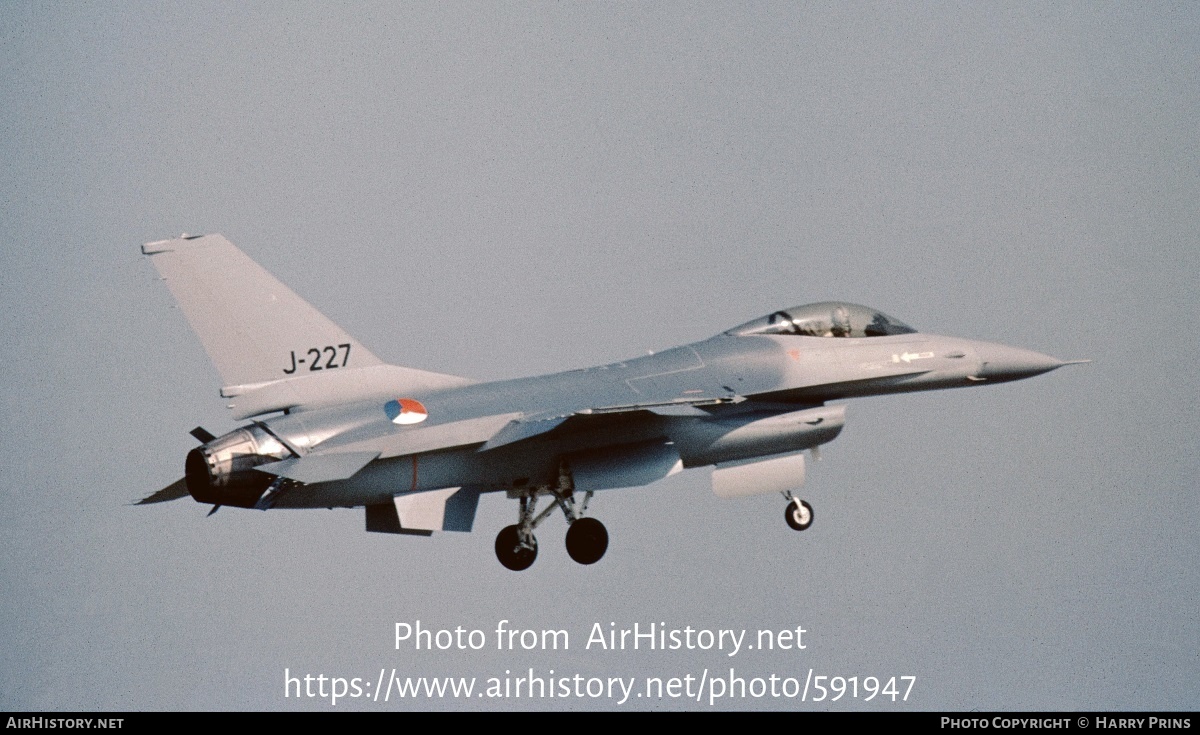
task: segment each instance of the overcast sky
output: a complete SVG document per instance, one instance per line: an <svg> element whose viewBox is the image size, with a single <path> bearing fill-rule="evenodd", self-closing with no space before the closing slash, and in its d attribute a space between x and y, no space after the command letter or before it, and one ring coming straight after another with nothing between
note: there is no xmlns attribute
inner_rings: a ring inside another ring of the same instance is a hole
<svg viewBox="0 0 1200 735"><path fill-rule="evenodd" d="M1196 709L1200 704L1200 528L1196 523L1200 399L1197 280L1200 270L1200 7L1193 3L763 4L13 3L0 14L0 330L7 349L0 391L0 709L709 709L708 700L642 698L329 700L284 697L284 672L376 680L382 667L405 676L581 675L587 677L772 676L917 677L907 702L811 702L771 697L719 700L715 707L777 709ZM413 539L364 533L362 511L209 511L188 499L141 509L126 504L178 479L197 424L219 434L233 428L212 367L138 245L182 233L221 232L390 363L490 380L582 367L697 340L781 307L836 298L872 305L924 331L1000 342L1094 363L1007 385L850 401L846 429L808 474L816 524L802 535L787 528L778 496L717 500L707 470L691 470L646 488L601 493L591 507L611 533L607 557L588 568L568 560L560 518L539 527L541 555L528 572L509 573L493 557L494 534L517 518L514 501L485 497L474 532ZM583 647L594 625L807 630L804 651L599 651ZM393 645L396 622L487 631L486 650L429 652ZM498 621L517 628L568 630L570 651L495 651Z"/></svg>

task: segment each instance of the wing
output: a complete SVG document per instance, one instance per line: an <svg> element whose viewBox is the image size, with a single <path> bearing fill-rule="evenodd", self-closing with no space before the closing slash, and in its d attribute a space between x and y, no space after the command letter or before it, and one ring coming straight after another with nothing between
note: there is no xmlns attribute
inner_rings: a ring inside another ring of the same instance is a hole
<svg viewBox="0 0 1200 735"><path fill-rule="evenodd" d="M481 446L480 451L490 450L560 430L564 431L598 423L608 417L618 418L615 423L619 423L621 417L632 419L649 415L670 416L707 416L718 407L740 403L746 399L739 395L726 398L703 398L692 400L685 399L660 402L650 402L581 409L570 413L550 414L537 414L513 419Z"/></svg>
<svg viewBox="0 0 1200 735"><path fill-rule="evenodd" d="M473 446L482 452L557 433L575 433L607 428L620 437L620 429L654 416L709 415L701 407L712 408L745 400L738 397L622 405L583 409L562 415L507 413L438 424L341 445L327 452L316 452L256 466L255 470L305 483L328 482L349 479L372 461ZM646 484L676 471L679 458L673 451L663 452L656 449L664 444L666 438L642 438L576 458L575 463L588 463L594 487L624 487ZM605 464L627 465L634 468L613 473L602 470ZM640 479L652 475L653 479Z"/></svg>

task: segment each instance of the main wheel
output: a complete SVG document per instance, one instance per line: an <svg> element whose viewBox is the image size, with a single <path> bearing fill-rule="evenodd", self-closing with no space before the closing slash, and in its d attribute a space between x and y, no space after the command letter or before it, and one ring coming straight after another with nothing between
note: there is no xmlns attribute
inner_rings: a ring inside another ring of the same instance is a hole
<svg viewBox="0 0 1200 735"><path fill-rule="evenodd" d="M810 527L814 518L814 513L812 508L806 501L798 500L797 501L789 502L785 509L785 518L789 526L796 531L802 531Z"/></svg>
<svg viewBox="0 0 1200 735"><path fill-rule="evenodd" d="M510 525L501 530L495 540L495 551L498 559L503 566L514 571L520 571L528 568L533 564L537 556L537 543L536 538L531 538L533 549L527 548L520 545L519 527L515 525Z"/></svg>
<svg viewBox="0 0 1200 735"><path fill-rule="evenodd" d="M608 535L605 526L594 518L587 517L576 519L568 528L565 539L567 551L571 558L578 563L586 565L592 564L600 560L606 552L608 544Z"/></svg>

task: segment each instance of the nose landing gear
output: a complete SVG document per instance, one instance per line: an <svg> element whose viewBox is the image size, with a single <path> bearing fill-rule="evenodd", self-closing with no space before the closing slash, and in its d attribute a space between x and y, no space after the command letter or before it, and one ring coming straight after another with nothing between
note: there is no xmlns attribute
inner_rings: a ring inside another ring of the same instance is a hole
<svg viewBox="0 0 1200 735"><path fill-rule="evenodd" d="M787 523L793 530L802 531L810 527L814 519L814 512L810 504L805 501L795 497L788 491L783 494L788 503L785 509L785 519Z"/></svg>

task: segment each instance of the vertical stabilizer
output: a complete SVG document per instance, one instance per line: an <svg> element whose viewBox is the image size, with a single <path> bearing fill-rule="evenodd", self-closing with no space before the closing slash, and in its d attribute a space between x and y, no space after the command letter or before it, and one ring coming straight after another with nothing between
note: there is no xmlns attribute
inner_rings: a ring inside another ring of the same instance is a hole
<svg viewBox="0 0 1200 735"><path fill-rule="evenodd" d="M378 357L238 249L220 234L152 242L142 247L164 280L221 376L224 386L249 386L289 378L319 374L326 370L366 367L382 364Z"/></svg>

